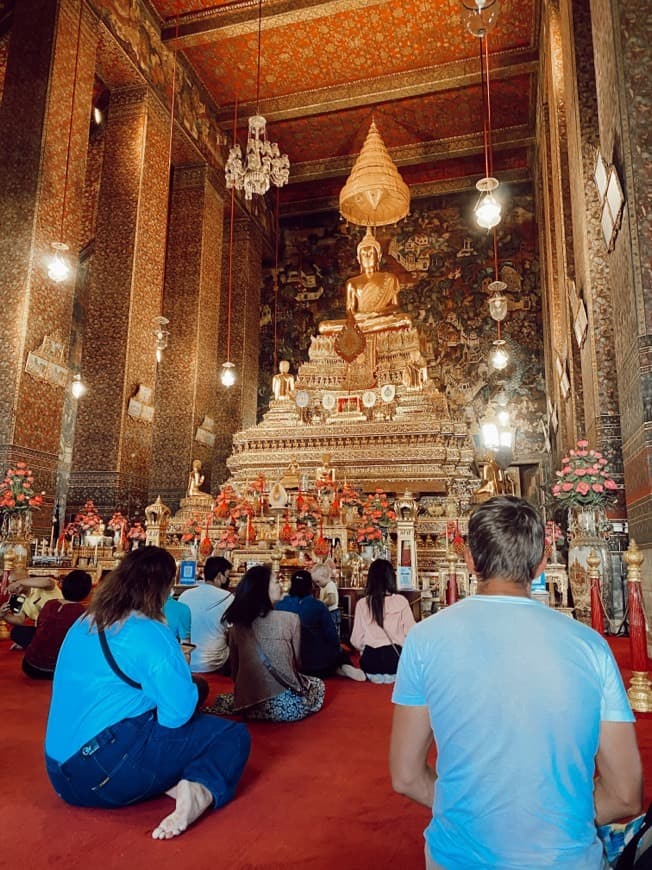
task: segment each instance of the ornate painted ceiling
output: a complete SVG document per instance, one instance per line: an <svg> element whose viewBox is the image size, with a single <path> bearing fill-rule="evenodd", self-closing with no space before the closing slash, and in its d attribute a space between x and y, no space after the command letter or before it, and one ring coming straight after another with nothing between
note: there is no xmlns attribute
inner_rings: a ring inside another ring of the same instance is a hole
<svg viewBox="0 0 652 870"><path fill-rule="evenodd" d="M291 160L290 182L280 193L284 212L332 207L366 135L373 117L395 162L415 196L469 188L484 174L480 42L467 31L459 0L262 0L259 110L268 120L268 135ZM236 99L240 142L245 142L247 117L256 113L259 0L150 0L160 18L163 41L180 49L214 99L223 130L232 131ZM497 24L489 35L491 112L494 149L494 172L503 182L529 178L529 158L534 140L534 112L536 93L539 0L502 0Z"/></svg>

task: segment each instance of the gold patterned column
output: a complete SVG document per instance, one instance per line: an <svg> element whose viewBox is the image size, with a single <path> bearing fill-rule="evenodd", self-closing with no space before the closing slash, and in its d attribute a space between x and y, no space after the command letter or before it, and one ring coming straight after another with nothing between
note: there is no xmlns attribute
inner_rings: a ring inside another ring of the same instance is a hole
<svg viewBox="0 0 652 870"><path fill-rule="evenodd" d="M218 360L219 323L221 300L216 288L220 286L222 262L223 200L223 180L203 166L188 166L175 169L173 176L167 252L163 313L169 320L170 340L159 369L150 489L151 500L160 495L176 512L181 498L185 496L188 473L194 458L201 460L206 478L203 489L214 492L210 476L218 410L218 373L222 360Z"/></svg>
<svg viewBox="0 0 652 870"><path fill-rule="evenodd" d="M45 489L50 504L53 497L61 421L77 259L80 246L81 205L85 171L97 36L95 18L82 0L60 0L59 4L42 0L22 0L14 5L0 112L0 176L3 190L0 229L0 282L2 302L0 334L0 466L14 459L26 459L35 472L37 489ZM62 382L25 372L29 352L39 350L46 336L57 344L62 353ZM47 276L47 260L54 240L69 244L72 277L56 285ZM49 529L50 511L42 510L35 523Z"/></svg>
<svg viewBox="0 0 652 870"><path fill-rule="evenodd" d="M227 478L226 459L231 454L233 433L256 423L259 342L260 296L262 276L263 239L261 230L251 217L236 219L234 230L232 307L231 318L231 360L236 366L237 383L228 389L218 385L218 429L219 433L215 449L213 471L214 486ZM228 254L229 228L227 211L225 223L222 292L223 303L220 318L220 341L219 345L220 365L226 358Z"/></svg>
<svg viewBox="0 0 652 870"><path fill-rule="evenodd" d="M169 117L147 87L112 91L108 115L96 228L96 242L88 280L88 319L83 336L82 369L90 391L79 406L68 505L73 507L91 496L102 513L109 513L117 506L133 514L143 510L148 500L149 472L152 462L153 413L157 371L152 322L161 312L167 217L168 181Z"/></svg>

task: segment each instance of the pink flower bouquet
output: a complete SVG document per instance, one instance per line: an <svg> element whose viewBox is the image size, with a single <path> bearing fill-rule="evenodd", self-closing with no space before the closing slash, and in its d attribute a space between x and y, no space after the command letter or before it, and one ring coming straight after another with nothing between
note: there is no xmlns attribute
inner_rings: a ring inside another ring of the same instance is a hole
<svg viewBox="0 0 652 870"><path fill-rule="evenodd" d="M578 440L575 450L570 450L569 455L562 459L562 469L556 472L557 480L552 489L552 495L565 507L603 507L616 496L618 486L609 473L607 461L600 452L590 449L588 441Z"/></svg>

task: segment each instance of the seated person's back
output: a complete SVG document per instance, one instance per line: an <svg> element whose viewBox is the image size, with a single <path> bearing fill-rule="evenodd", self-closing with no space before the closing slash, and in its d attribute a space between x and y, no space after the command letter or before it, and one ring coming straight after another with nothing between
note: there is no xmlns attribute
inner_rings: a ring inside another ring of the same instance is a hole
<svg viewBox="0 0 652 870"><path fill-rule="evenodd" d="M58 654L68 630L77 619L85 612L86 608L82 602L89 596L92 586L92 578L86 571L73 570L63 580L61 584L62 599L51 598L46 601L39 614L34 636L26 649L23 661L23 670L29 676L36 678L52 679Z"/></svg>
<svg viewBox="0 0 652 870"><path fill-rule="evenodd" d="M293 576L289 595L276 604L275 609L295 613L299 616L301 627L301 669L303 673L318 674L338 665L340 653L340 643L334 623L326 606L312 595L312 579L308 571L297 571Z"/></svg>
<svg viewBox="0 0 652 870"><path fill-rule="evenodd" d="M192 589L187 590L179 597L179 601L189 607L191 612L191 640L197 646L192 651L190 665L193 672L207 672L216 670L224 666L229 656L229 650L226 635L226 629L222 622L222 616L233 600L233 595L218 585L225 576L223 572L213 570L222 562L227 562L218 558L208 558L204 570L205 582ZM228 570L225 579L228 581Z"/></svg>

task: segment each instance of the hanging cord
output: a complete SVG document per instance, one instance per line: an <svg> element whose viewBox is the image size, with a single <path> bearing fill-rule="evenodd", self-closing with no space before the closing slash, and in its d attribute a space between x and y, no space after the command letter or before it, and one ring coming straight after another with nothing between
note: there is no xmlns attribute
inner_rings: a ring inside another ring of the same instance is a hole
<svg viewBox="0 0 652 870"><path fill-rule="evenodd" d="M483 47L484 37L480 37L480 58L481 80L482 113L483 141L485 169L485 177L489 177L490 173L489 168L489 143L487 123L487 91L484 72Z"/></svg>
<svg viewBox="0 0 652 870"><path fill-rule="evenodd" d="M80 0L78 24L77 31L74 75L71 101L70 122L64 181L64 187L62 209L60 239L63 243L64 226L64 222L66 214L67 200L67 191L72 135L72 131L74 119L74 110L77 84L81 31L83 8L83 0Z"/></svg>
<svg viewBox="0 0 652 870"><path fill-rule="evenodd" d="M488 38L486 35L481 42L481 49L484 42L485 62L486 93L487 115L487 134L489 163L489 174L493 176L493 159L492 126L490 87L490 74L489 59Z"/></svg>
<svg viewBox="0 0 652 870"><path fill-rule="evenodd" d="M234 222L235 204L235 185L231 189L230 218L229 243L228 272L227 311L227 342L226 353L227 361L231 363L231 318L232 296L233 253ZM233 137L234 147L237 141L237 121L238 97L236 93L234 105L234 116Z"/></svg>
<svg viewBox="0 0 652 870"><path fill-rule="evenodd" d="M273 358L274 372L276 372L278 367L278 333L277 329L278 321L278 301L279 287L278 283L279 265L279 245L280 223L279 214L280 190L277 186L276 191L275 218L275 259L274 282L274 295L273 346Z"/></svg>
<svg viewBox="0 0 652 870"><path fill-rule="evenodd" d="M258 17L258 39L257 62L257 72L256 95L256 114L260 115L259 106L260 80L261 68L261 45L262 23L262 0L259 0Z"/></svg>

